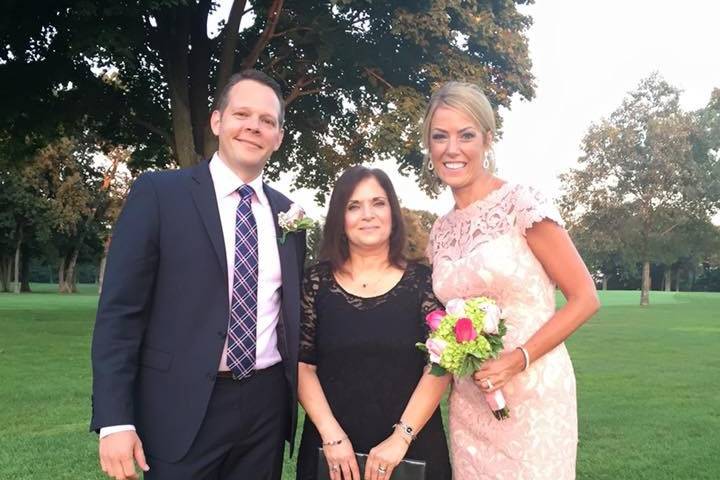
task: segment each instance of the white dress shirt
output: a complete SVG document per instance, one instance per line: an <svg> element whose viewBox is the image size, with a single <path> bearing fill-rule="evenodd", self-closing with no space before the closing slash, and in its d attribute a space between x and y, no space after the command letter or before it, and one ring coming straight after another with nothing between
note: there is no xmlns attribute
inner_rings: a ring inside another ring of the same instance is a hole
<svg viewBox="0 0 720 480"><path fill-rule="evenodd" d="M251 207L256 221L258 236L258 273L256 369L264 369L282 361L277 344L277 334L276 329L279 318L281 304L280 293L282 281L275 223L270 205L263 189L262 177L260 176L248 183L255 192L251 201ZM217 152L210 161L209 168L214 187L222 229L228 269L228 312L231 307L234 265L236 212L241 197L237 191L244 183L219 157ZM100 428L99 438L121 431L135 430L134 425L119 425ZM229 370L227 363L227 337L218 368L221 371Z"/></svg>
<svg viewBox="0 0 720 480"><path fill-rule="evenodd" d="M280 362L281 358L277 345L277 334L276 330L280 311L280 290L282 281L276 229L270 205L263 189L262 177L257 177L248 184L254 191L251 206L257 225L258 239L258 272L256 369L263 369ZM228 301L231 306L234 264L236 212L241 198L237 190L244 184L220 158L216 152L210 163L210 171L215 190L223 233L228 269ZM226 360L227 350L227 339L218 368L222 371L229 370Z"/></svg>

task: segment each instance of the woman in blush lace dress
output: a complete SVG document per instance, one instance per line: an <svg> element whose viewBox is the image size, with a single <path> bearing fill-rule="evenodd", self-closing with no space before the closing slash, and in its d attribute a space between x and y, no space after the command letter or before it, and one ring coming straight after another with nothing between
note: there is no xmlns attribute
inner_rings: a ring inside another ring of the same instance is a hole
<svg viewBox="0 0 720 480"><path fill-rule="evenodd" d="M506 182L495 176L491 145L496 130L492 107L480 89L471 84L452 82L445 85L432 96L423 124L423 141L428 153L427 172L438 182L451 187L455 202L454 208L436 221L431 232L428 255L433 265L433 288L438 299L444 303L453 298L466 298L484 295L495 299L503 311L508 330L505 339L505 349L499 358L485 362L472 378L455 378L450 399L449 425L454 480L494 479L530 480L575 478L577 439L577 415L574 371L563 341L600 308L593 281L563 226L563 222L554 206L535 189ZM486 403L484 395L502 389L510 411L510 419L497 421ZM555 309L555 284L567 298L567 303L560 311Z"/></svg>

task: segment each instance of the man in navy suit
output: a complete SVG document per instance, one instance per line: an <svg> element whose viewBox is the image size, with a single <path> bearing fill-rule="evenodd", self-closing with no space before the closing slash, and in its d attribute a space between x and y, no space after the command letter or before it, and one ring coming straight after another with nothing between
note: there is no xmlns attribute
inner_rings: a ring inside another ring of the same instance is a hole
<svg viewBox="0 0 720 480"><path fill-rule="evenodd" d="M284 104L279 85L260 71L248 70L233 76L217 99L210 125L219 139L219 151L209 160L189 169L144 173L135 182L114 230L92 343L93 403L91 429L100 432L99 453L103 472L115 479L137 478L135 464L145 471L145 479L280 479L285 439L292 445L297 417L297 362L299 343L300 285L305 252L305 232L291 232L283 242L277 214L288 211L292 202L262 182L262 170L272 153L280 147L283 136Z"/></svg>

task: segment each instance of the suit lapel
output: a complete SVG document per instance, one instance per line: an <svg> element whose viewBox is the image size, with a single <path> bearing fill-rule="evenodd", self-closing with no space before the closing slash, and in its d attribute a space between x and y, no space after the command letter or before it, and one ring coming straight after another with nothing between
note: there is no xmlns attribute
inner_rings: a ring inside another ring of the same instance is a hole
<svg viewBox="0 0 720 480"><path fill-rule="evenodd" d="M192 180L190 183L190 187L193 198L221 267L223 271L227 274L227 264L225 248L221 223L218 208L216 196L209 170L209 162L205 161L198 165L192 169Z"/></svg>

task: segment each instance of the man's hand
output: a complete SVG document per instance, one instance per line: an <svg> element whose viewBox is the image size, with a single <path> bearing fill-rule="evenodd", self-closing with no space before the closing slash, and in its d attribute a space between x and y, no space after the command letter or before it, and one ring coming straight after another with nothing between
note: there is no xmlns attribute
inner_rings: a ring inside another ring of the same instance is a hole
<svg viewBox="0 0 720 480"><path fill-rule="evenodd" d="M137 480L139 477L135 469L135 462L143 471L147 472L150 469L146 462L142 444L136 432L131 430L113 433L99 440L99 453L101 468L108 476L117 480Z"/></svg>

